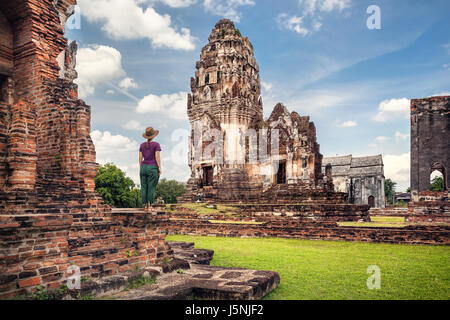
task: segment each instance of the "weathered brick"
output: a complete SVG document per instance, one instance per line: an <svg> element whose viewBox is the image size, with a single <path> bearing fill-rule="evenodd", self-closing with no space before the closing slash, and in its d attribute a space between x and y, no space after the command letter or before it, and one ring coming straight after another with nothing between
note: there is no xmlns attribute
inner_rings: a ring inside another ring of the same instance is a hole
<svg viewBox="0 0 450 320"><path fill-rule="evenodd" d="M33 277L35 278L31 278L19 281L18 284L20 288L22 288L39 285L41 282L40 278L38 277Z"/></svg>

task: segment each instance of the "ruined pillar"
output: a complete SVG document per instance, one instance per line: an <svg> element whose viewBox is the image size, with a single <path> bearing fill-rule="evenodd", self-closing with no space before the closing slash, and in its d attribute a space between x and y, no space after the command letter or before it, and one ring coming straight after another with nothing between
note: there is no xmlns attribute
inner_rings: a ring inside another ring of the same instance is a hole
<svg viewBox="0 0 450 320"><path fill-rule="evenodd" d="M433 170L439 170L443 176L445 189L443 193L448 193L449 180L450 158L450 96L439 96L427 98L411 100L411 172L410 170L412 201L418 201L422 194L425 195L430 191L430 176Z"/></svg>

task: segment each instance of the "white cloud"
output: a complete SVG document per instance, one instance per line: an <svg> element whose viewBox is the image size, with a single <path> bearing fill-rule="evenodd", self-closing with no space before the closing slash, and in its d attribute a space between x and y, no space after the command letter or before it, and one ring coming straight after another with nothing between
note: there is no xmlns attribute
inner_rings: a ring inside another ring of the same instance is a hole
<svg viewBox="0 0 450 320"><path fill-rule="evenodd" d="M294 107L298 107L302 110L306 112L313 112L323 108L337 107L345 103L349 103L355 99L354 94L350 92L346 93L346 94L340 91L334 90L308 90L302 92L299 96L289 99L285 106L291 105Z"/></svg>
<svg viewBox="0 0 450 320"><path fill-rule="evenodd" d="M450 42L443 45L443 46L447 51L448 54L450 54Z"/></svg>
<svg viewBox="0 0 450 320"><path fill-rule="evenodd" d="M106 91L106 94L111 95L115 94L115 91L110 89Z"/></svg>
<svg viewBox="0 0 450 320"><path fill-rule="evenodd" d="M101 82L110 81L122 77L126 74L123 69L121 61L122 59L121 54L117 49L107 46L94 44L84 48L79 49L77 55L77 64L76 69L79 77L75 80L79 87L79 97L84 98L90 95L94 94L96 85Z"/></svg>
<svg viewBox="0 0 450 320"><path fill-rule="evenodd" d="M137 88L138 86L134 81L134 79L129 77L127 77L125 78L119 82L119 87L125 90L127 90L131 88Z"/></svg>
<svg viewBox="0 0 450 320"><path fill-rule="evenodd" d="M280 27L297 33L303 36L319 31L322 27L322 14L334 11L340 12L349 7L350 8L351 0L299 0L299 4L301 8L301 15L289 15L285 13L280 14L277 18L277 21Z"/></svg>
<svg viewBox="0 0 450 320"><path fill-rule="evenodd" d="M143 131L145 129L143 125L139 122L135 120L131 120L122 125L122 126L124 129L131 130Z"/></svg>
<svg viewBox="0 0 450 320"><path fill-rule="evenodd" d="M410 135L408 134L404 134L398 131L396 131L395 135L395 139L397 142L402 141L408 139Z"/></svg>
<svg viewBox="0 0 450 320"><path fill-rule="evenodd" d="M96 130L91 133L91 137L95 145L97 153L97 156L102 155L107 155L114 154L118 152L137 150L138 146L137 142L127 137L120 135L113 135L108 131L103 132Z"/></svg>
<svg viewBox="0 0 450 320"><path fill-rule="evenodd" d="M256 3L252 0L204 0L203 4L206 11L210 12L216 15L231 19L236 22L240 21L240 14L237 9L242 6L252 6Z"/></svg>
<svg viewBox="0 0 450 320"><path fill-rule="evenodd" d="M187 92L181 92L173 94L165 94L160 96L152 94L149 94L139 101L136 111L143 114L146 113L156 113L163 114L173 119L180 120L187 120Z"/></svg>
<svg viewBox="0 0 450 320"><path fill-rule="evenodd" d="M389 140L389 137L385 136L379 136L375 138L375 142L379 143L383 143L388 140Z"/></svg>
<svg viewBox="0 0 450 320"><path fill-rule="evenodd" d="M392 154L383 155L384 170L386 179L390 179L395 182L397 182L396 191L405 191L409 187L410 181L410 152L399 155L390 155Z"/></svg>
<svg viewBox="0 0 450 320"><path fill-rule="evenodd" d="M392 120L399 119L397 118L405 119L410 117L410 100L406 98L399 99L395 99L385 100L380 103L378 109L378 113L373 119L378 122L386 122Z"/></svg>
<svg viewBox="0 0 450 320"><path fill-rule="evenodd" d="M344 9L349 7L351 3L351 0L299 0L299 4L303 9L303 13L306 15L313 15L319 12L329 12L335 10L341 11Z"/></svg>
<svg viewBox="0 0 450 320"><path fill-rule="evenodd" d="M261 82L261 85L264 91L268 92L271 91L272 87L273 87L272 83L265 82Z"/></svg>
<svg viewBox="0 0 450 320"><path fill-rule="evenodd" d="M91 132L91 137L95 146L97 157L97 162L101 164L109 163L113 163L125 172L131 178L137 183L139 183L139 167L138 160L139 144L135 141L123 135L114 135L107 131L102 132L98 130Z"/></svg>
<svg viewBox="0 0 450 320"><path fill-rule="evenodd" d="M181 8L188 7L198 2L196 1L198 0L152 0L153 3L160 2L171 7L176 8ZM146 0L142 0L144 1Z"/></svg>
<svg viewBox="0 0 450 320"><path fill-rule="evenodd" d="M441 96L449 96L450 94L450 92L441 92L441 93L433 95L430 97Z"/></svg>
<svg viewBox="0 0 450 320"><path fill-rule="evenodd" d="M336 126L344 128L350 127L354 127L357 126L357 122L356 121L348 120L350 121L346 121L342 123L338 123L338 125Z"/></svg>
<svg viewBox="0 0 450 320"><path fill-rule="evenodd" d="M155 48L164 47L180 50L192 50L195 48L194 39L187 28L181 28L179 32L174 29L171 23L171 17L167 14L161 15L154 10L151 6L141 7L148 1L142 0L78 0L81 10L82 15L86 17L89 22L96 22L102 24L102 29L109 36L114 39L140 39L147 38ZM169 1L174 5L177 1ZM180 3L186 3L186 1L178 1Z"/></svg>
<svg viewBox="0 0 450 320"><path fill-rule="evenodd" d="M283 13L278 16L277 21L280 27L288 30L293 31L303 36L305 36L310 33L310 30L305 27L304 26L303 21L304 17L300 17L295 15L293 16L288 16L287 14Z"/></svg>
<svg viewBox="0 0 450 320"><path fill-rule="evenodd" d="M443 175L440 171L436 170L432 172L430 176L430 181L431 181L437 177L443 177Z"/></svg>
<svg viewBox="0 0 450 320"><path fill-rule="evenodd" d="M139 169L139 148L140 144L134 140L120 134L114 135L107 131L96 130L91 133L91 137L95 146L97 155L97 162L101 164L109 163L113 163L122 170L138 185L140 184ZM190 171L188 165L188 156L186 152L181 155L185 162L172 159L172 150L168 149L162 144L161 161L163 172L162 178L173 179L183 182L187 181L190 175Z"/></svg>

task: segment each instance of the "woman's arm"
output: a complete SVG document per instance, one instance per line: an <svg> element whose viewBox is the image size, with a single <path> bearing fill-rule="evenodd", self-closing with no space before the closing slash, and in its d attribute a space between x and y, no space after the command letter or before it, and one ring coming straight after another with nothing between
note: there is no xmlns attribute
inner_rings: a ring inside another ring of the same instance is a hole
<svg viewBox="0 0 450 320"><path fill-rule="evenodd" d="M142 162L143 158L142 152L139 152L139 166L142 166Z"/></svg>
<svg viewBox="0 0 450 320"><path fill-rule="evenodd" d="M155 153L155 157L158 165L159 174L161 177L162 171L160 157L160 151L156 151Z"/></svg>

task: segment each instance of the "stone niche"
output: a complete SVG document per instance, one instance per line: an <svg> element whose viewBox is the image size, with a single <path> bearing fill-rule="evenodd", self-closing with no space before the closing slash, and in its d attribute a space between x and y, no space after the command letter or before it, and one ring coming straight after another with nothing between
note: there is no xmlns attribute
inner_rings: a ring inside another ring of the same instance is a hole
<svg viewBox="0 0 450 320"><path fill-rule="evenodd" d="M90 107L77 97L77 85L71 81L76 77L75 66L76 43L68 44L64 36L64 23L72 12L76 0L1 0L0 6L0 297L9 297L20 294L30 294L39 284L54 290L70 276L66 271L70 265L76 265L84 276L100 277L158 262L171 252L164 242L165 232L159 226L159 219L148 219L137 228L134 224L129 218L139 213L128 213L112 216L111 210L96 193L94 179L97 171L96 154L90 135Z"/></svg>

